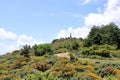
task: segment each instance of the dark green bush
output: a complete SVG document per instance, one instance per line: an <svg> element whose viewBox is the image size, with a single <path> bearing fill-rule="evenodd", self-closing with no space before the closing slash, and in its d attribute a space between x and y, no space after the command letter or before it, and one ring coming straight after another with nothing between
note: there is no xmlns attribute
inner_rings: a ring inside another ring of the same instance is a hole
<svg viewBox="0 0 120 80"><path fill-rule="evenodd" d="M47 53L50 53L51 51L51 45L49 44L41 44L36 47L38 48L35 48L35 55L37 56L41 56Z"/></svg>
<svg viewBox="0 0 120 80"><path fill-rule="evenodd" d="M26 57L30 57L29 56L30 45L26 45L22 47L24 48L21 49L21 53L20 54Z"/></svg>
<svg viewBox="0 0 120 80"><path fill-rule="evenodd" d="M13 80L10 78L6 78L3 80Z"/></svg>

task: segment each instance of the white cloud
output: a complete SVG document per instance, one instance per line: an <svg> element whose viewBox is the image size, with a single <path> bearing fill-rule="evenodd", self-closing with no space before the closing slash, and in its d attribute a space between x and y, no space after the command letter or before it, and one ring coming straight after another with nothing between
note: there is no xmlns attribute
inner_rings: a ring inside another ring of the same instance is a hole
<svg viewBox="0 0 120 80"><path fill-rule="evenodd" d="M85 24L86 26L90 26L97 25L106 24L112 21L110 17L108 16L107 16L100 14L91 13L86 17L85 18Z"/></svg>
<svg viewBox="0 0 120 80"><path fill-rule="evenodd" d="M36 44L40 44L44 42L40 41L39 41L30 36L22 35L18 36L17 34L10 32L5 31L3 28L0 28L0 55L5 54L5 53L10 52L17 49L20 49L22 46L27 44L32 46L32 45Z"/></svg>
<svg viewBox="0 0 120 80"><path fill-rule="evenodd" d="M83 5L88 4L88 3L92 1L93 0L85 0L80 4Z"/></svg>
<svg viewBox="0 0 120 80"><path fill-rule="evenodd" d="M98 0L85 0L80 4L81 3L77 3L77 5L85 5L91 3L91 2L98 3Z"/></svg>
<svg viewBox="0 0 120 80"><path fill-rule="evenodd" d="M0 55L4 54L8 52L10 52L16 49L17 49L16 44L15 45L14 41L9 41L12 43L8 43L10 42L6 40L5 41L1 41L0 44Z"/></svg>
<svg viewBox="0 0 120 80"><path fill-rule="evenodd" d="M9 39L13 40L17 38L17 35L11 32L6 31L2 28L0 28L0 39Z"/></svg>
<svg viewBox="0 0 120 80"><path fill-rule="evenodd" d="M72 27L69 27L68 30L60 30L57 36L57 38L65 38L70 36L70 32L72 35L72 37L81 38L79 37L83 38L86 38L90 30L89 28L85 27L77 28L73 29Z"/></svg>
<svg viewBox="0 0 120 80"><path fill-rule="evenodd" d="M97 12L99 13L93 13L87 14L89 15L85 17L85 25L88 26L96 25L107 24L111 22L115 22L116 24L120 26L120 22L119 24L120 20L120 0L108 0L108 1L103 10L104 10L103 13Z"/></svg>
<svg viewBox="0 0 120 80"><path fill-rule="evenodd" d="M17 45L15 46L20 47L27 44L33 46L35 44L39 44L43 42L41 42L36 40L31 37L31 36L30 36L23 35L19 36L17 43Z"/></svg>

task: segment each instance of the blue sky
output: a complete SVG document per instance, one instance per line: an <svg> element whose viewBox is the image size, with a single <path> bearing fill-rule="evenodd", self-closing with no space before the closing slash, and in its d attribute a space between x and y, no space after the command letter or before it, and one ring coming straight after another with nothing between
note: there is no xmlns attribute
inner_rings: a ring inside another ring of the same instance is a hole
<svg viewBox="0 0 120 80"><path fill-rule="evenodd" d="M1 54L11 51L15 49L19 49L22 45L27 44L41 43L46 42L50 42L54 39L64 37L68 37L69 35L69 33L73 33L73 36L76 37L81 37L85 38L89 32L91 27L95 24L96 25L106 24L112 21L116 21L114 22L119 25L119 20L115 20L119 15L120 9L120 5L118 5L120 2L120 0L0 0L0 47L2 47L0 53ZM108 14L111 11L114 13ZM111 7L112 5L112 9ZM112 14L112 18L111 16Z"/></svg>

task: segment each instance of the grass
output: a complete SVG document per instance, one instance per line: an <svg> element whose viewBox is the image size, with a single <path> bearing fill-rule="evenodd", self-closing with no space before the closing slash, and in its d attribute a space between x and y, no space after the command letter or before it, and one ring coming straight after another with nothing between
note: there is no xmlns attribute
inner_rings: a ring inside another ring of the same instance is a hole
<svg viewBox="0 0 120 80"><path fill-rule="evenodd" d="M119 54L116 54L120 51L116 51L114 47L115 46L105 45L94 45L90 47L83 47L81 44L83 43L78 40L78 39L76 40L79 44L78 50L73 48L73 45L72 40L69 39L67 43L67 40L58 40L57 42L51 43L52 47L51 51L41 56L36 56L33 47L31 47L29 57L25 57L24 55L20 55L20 50L15 51L9 54L6 54L2 56L0 56L0 80L20 80L24 79L29 80L100 80L104 79L109 80L119 80L120 78L120 61ZM106 55L109 51L110 52L108 56L110 56L111 57L106 57ZM110 55L114 54L117 55L113 57ZM116 53L111 53L111 52L115 52ZM55 55L60 54L57 56ZM66 54L67 51L67 56ZM103 53L104 51L104 55ZM69 56L68 54L69 52Z"/></svg>

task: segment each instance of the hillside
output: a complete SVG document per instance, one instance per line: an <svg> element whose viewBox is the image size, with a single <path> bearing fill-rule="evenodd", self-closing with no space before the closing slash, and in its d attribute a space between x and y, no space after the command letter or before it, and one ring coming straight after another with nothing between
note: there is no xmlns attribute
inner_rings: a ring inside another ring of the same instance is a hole
<svg viewBox="0 0 120 80"><path fill-rule="evenodd" d="M86 39L69 37L67 38L56 39L51 43L35 45L34 46L24 45L22 49L13 51L12 53L8 53L4 55L0 56L0 80L120 80L120 45L119 47L120 30L115 24L111 23L110 24L102 26L94 26L91 30L87 38Z"/></svg>

